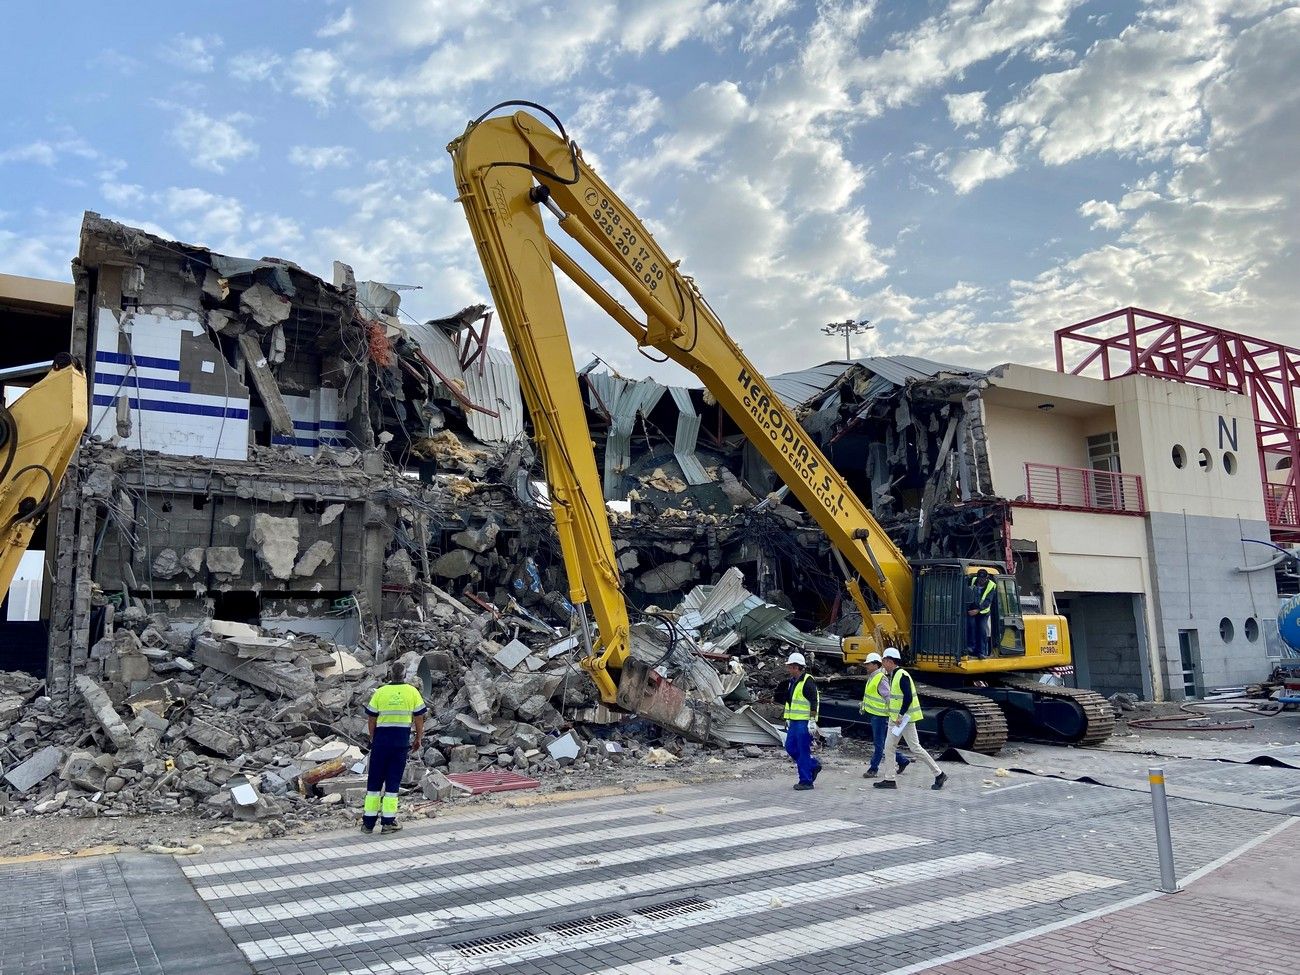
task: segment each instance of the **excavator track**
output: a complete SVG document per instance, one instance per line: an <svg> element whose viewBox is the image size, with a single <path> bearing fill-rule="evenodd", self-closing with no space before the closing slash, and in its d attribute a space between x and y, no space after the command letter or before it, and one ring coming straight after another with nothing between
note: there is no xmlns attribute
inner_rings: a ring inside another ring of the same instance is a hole
<svg viewBox="0 0 1300 975"><path fill-rule="evenodd" d="M1070 701L1081 711L1085 722L1085 729L1082 735L1067 741L1057 737L1046 736L1043 740L1082 746L1097 745L1112 736L1115 726L1114 709L1107 699L1089 690L1041 684L1031 677L1010 675L998 679L997 684L1043 697Z"/></svg>
<svg viewBox="0 0 1300 975"><path fill-rule="evenodd" d="M916 687L927 715L937 712L936 731L944 746L951 746L989 754L996 754L1004 745L1008 737L1008 725L1004 714L995 702L978 694L918 683ZM946 732L958 731L958 736ZM957 736L964 740L951 740Z"/></svg>

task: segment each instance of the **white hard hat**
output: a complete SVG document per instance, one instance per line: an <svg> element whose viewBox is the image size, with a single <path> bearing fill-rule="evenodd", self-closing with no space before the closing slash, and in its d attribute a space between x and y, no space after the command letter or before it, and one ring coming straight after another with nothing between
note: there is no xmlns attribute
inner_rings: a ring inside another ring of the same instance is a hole
<svg viewBox="0 0 1300 975"><path fill-rule="evenodd" d="M901 655L897 649L893 648L889 648L884 651L884 658L897 660L901 661Z"/></svg>
<svg viewBox="0 0 1300 975"><path fill-rule="evenodd" d="M801 666L806 666L806 661L804 655L799 652L792 652L787 659L787 665L795 664Z"/></svg>
<svg viewBox="0 0 1300 975"><path fill-rule="evenodd" d="M864 663L872 663L881 664L882 662L881 654L874 652L870 652L865 658Z"/></svg>

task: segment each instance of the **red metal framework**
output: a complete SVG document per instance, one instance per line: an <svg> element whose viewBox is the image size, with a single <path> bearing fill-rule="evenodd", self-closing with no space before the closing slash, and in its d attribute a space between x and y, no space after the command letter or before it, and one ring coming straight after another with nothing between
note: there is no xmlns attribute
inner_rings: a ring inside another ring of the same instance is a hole
<svg viewBox="0 0 1300 975"><path fill-rule="evenodd" d="M1015 502L1018 506L1136 515L1143 515L1146 511L1141 475L1100 470L1031 463L1025 463L1026 491L1023 500Z"/></svg>
<svg viewBox="0 0 1300 975"><path fill-rule="evenodd" d="M1055 331L1057 371L1073 374L1099 374L1107 380L1135 373L1249 395L1254 413L1266 513L1275 542L1300 543L1300 483L1296 482L1300 459L1300 350L1262 339L1129 306ZM1083 356L1066 368L1066 345Z"/></svg>

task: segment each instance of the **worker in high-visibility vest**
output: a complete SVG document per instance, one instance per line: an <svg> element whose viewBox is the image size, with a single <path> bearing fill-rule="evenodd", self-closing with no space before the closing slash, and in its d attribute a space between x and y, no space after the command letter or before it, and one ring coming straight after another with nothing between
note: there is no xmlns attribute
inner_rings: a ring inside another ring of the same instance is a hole
<svg viewBox="0 0 1300 975"><path fill-rule="evenodd" d="M798 791L811 790L822 764L811 756L812 739L816 732L816 723L819 712L819 696L816 684L806 672L806 660L802 653L794 652L789 655L787 662L788 680L777 689L776 702L784 705L784 717L786 721L786 749L796 766L799 781L792 787Z"/></svg>
<svg viewBox="0 0 1300 975"><path fill-rule="evenodd" d="M968 652L980 659L987 658L991 654L992 640L992 612L996 598L996 584L986 569L980 568L972 579L971 591L972 595L968 610Z"/></svg>
<svg viewBox="0 0 1300 975"><path fill-rule="evenodd" d="M876 789L897 789L893 769L896 752L900 739L906 742L911 753L936 774L931 789L942 789L947 777L932 757L921 747L916 727L923 715L915 685L909 673L901 667L901 655L897 649L889 648L883 654L883 666L891 682L891 691L889 703L889 725L884 758L884 779L873 784Z"/></svg>
<svg viewBox="0 0 1300 975"><path fill-rule="evenodd" d="M864 662L868 673L860 710L868 716L873 738L873 753L868 770L862 774L864 778L876 778L884 754L889 722L889 702L891 694L891 683L882 665L882 659L880 653L872 652L867 655ZM902 773L912 761L900 754L897 758L897 772Z"/></svg>
<svg viewBox="0 0 1300 975"><path fill-rule="evenodd" d="M417 754L420 750L427 707L420 692L404 680L405 668L401 663L394 663L389 669L388 682L376 689L366 708L371 744L367 777L367 792L364 800L362 833L372 834L377 821L382 819L381 834L396 833L402 828L396 819L398 810L398 792L405 769L408 753Z"/></svg>

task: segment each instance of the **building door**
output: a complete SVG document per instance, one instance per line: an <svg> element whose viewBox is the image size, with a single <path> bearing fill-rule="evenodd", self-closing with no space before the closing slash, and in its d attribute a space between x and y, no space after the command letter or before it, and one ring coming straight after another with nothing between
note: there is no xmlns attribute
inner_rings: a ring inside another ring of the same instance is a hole
<svg viewBox="0 0 1300 975"><path fill-rule="evenodd" d="M1088 469L1098 473L1090 475L1092 503L1096 508L1113 509L1123 507L1116 495L1118 479L1108 476L1120 472L1120 460L1118 436L1117 432L1109 432L1103 434L1087 437Z"/></svg>
<svg viewBox="0 0 1300 975"><path fill-rule="evenodd" d="M1151 696L1144 635L1146 626L1141 601L1131 593L1056 593L1056 610L1068 619L1073 660L1074 686L1089 689L1106 696L1119 692L1133 693L1144 699Z"/></svg>
<svg viewBox="0 0 1300 975"><path fill-rule="evenodd" d="M1186 698L1193 698L1201 696L1202 681L1200 673L1198 635L1197 630L1180 630L1178 634L1180 659L1182 675L1182 687Z"/></svg>

